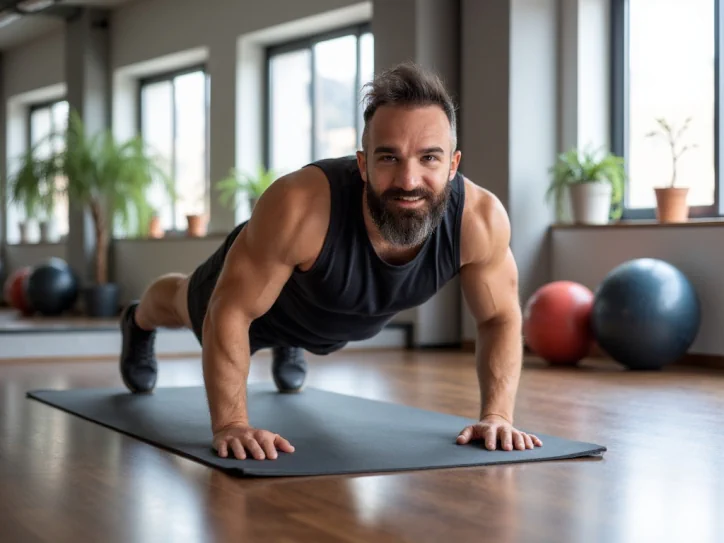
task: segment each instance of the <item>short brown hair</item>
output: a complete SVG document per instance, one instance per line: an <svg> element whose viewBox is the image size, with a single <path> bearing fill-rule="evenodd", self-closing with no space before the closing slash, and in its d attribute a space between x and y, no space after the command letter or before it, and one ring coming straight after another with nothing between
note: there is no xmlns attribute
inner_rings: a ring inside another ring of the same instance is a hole
<svg viewBox="0 0 724 543"><path fill-rule="evenodd" d="M364 111L364 127L362 141L363 149L367 150L368 126L376 110L381 106L388 105L408 107L435 105L441 107L448 119L451 126L452 150L456 150L457 142L457 130L456 107L441 78L431 70L424 69L417 64L408 62L382 72L362 88L367 90L363 98L367 104Z"/></svg>

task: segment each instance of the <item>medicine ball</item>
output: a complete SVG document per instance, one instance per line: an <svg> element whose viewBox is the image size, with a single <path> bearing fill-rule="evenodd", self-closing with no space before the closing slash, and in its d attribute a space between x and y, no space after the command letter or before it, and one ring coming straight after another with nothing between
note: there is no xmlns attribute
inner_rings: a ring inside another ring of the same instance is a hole
<svg viewBox="0 0 724 543"><path fill-rule="evenodd" d="M27 280L26 292L29 300L34 309L45 316L56 316L72 308L76 301L79 293L79 287L76 275L64 260L57 258L52 258L34 267Z"/></svg>
<svg viewBox="0 0 724 543"><path fill-rule="evenodd" d="M22 315L27 316L32 315L33 309L26 295L26 288L27 280L33 268L29 266L25 266L14 271L6 280L4 286L4 298L9 305L14 309L18 310Z"/></svg>
<svg viewBox="0 0 724 543"><path fill-rule="evenodd" d="M668 262L652 258L639 258L624 263L611 270L603 279L596 291L591 320L594 335L602 349L614 359L630 369L641 370L659 369L681 358L688 350L698 334L701 319L699 298L693 286L684 273Z"/></svg>
<svg viewBox="0 0 724 543"><path fill-rule="evenodd" d="M590 327L590 315L594 298L592 290L583 285L570 281L556 281L540 287L528 300L523 310L523 332L526 344L537 355L554 364L574 364L588 355L593 345L593 339Z"/></svg>

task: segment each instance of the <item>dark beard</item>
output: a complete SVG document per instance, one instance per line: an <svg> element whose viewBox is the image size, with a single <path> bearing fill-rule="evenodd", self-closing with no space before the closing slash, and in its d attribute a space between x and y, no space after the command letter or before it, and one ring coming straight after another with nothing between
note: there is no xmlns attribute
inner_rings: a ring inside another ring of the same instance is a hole
<svg viewBox="0 0 724 543"><path fill-rule="evenodd" d="M424 242L440 224L445 213L452 188L452 182L447 183L444 190L439 196L421 188L409 191L393 188L379 196L367 181L365 189L367 200L367 207L373 221L386 241L395 245L405 247L417 246ZM421 209L394 209L392 204L387 204L399 196L416 197L422 196L427 204Z"/></svg>

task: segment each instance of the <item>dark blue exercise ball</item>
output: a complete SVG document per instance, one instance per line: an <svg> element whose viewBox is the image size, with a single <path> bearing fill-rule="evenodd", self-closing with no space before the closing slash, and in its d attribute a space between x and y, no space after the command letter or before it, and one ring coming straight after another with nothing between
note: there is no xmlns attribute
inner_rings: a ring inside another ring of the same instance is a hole
<svg viewBox="0 0 724 543"><path fill-rule="evenodd" d="M698 334L701 319L699 298L692 284L680 270L666 261L652 258L641 258L626 262L616 267L607 274L595 291L591 320L594 337L602 349L615 360L632 370L656 370L681 358L688 350Z"/></svg>
<svg viewBox="0 0 724 543"><path fill-rule="evenodd" d="M57 316L72 308L76 301L79 293L78 279L73 271L65 261L59 258L51 258L34 267L27 279L26 288L26 294L33 308L42 315L49 316Z"/></svg>

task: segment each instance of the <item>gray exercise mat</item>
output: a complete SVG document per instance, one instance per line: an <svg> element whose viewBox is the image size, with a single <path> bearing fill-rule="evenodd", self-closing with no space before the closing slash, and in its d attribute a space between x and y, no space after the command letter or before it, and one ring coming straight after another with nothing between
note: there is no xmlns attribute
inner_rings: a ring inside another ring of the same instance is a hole
<svg viewBox="0 0 724 543"><path fill-rule="evenodd" d="M253 384L248 387L249 412L252 425L282 434L295 446L295 453L282 453L274 460L220 458L212 448L208 406L204 387L159 388L149 395L134 395L123 389L32 390L27 396L205 464L247 476L299 476L400 471L568 459L602 454L607 448L596 444L573 441L533 432L543 440L543 447L522 451L487 451L481 442L461 445L455 443L458 433L473 420L400 405L308 388L297 394L278 394L272 384Z"/></svg>

